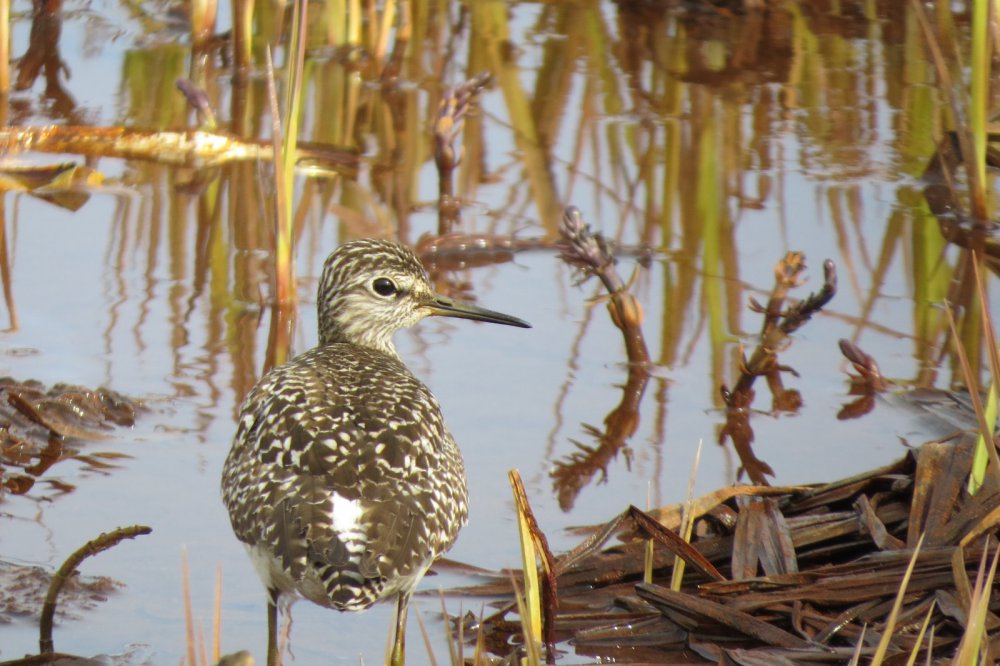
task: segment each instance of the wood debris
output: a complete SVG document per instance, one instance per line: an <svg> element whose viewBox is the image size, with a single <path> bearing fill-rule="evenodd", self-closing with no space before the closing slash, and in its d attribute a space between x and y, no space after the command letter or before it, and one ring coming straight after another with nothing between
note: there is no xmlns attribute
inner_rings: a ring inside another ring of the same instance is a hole
<svg viewBox="0 0 1000 666"><path fill-rule="evenodd" d="M741 487L714 493L693 502L698 519L691 549L710 566L688 567L681 591L668 589L676 549L656 538L653 584L642 584L646 540L652 531L674 531L680 526L680 506L645 513L631 508L557 562L559 602L556 630L561 649L618 663L847 663L860 643L861 655L873 654L920 535L924 540L905 594L898 623L891 633L890 655L919 651L918 663L926 658L927 640L916 646L917 631L928 612L934 637L931 659L950 657L960 639L968 616L971 590L988 535L994 535L1000 522L1000 489L988 486L972 497L965 490L974 437L965 435L952 441L930 442L890 465L837 482L798 488ZM519 627L507 608L484 622L487 644L504 655ZM464 594L509 594L509 583L497 580L459 591ZM991 600L986 627L994 644L1000 636L1000 600ZM621 541L601 549L616 534ZM655 518L656 528L643 523Z"/></svg>

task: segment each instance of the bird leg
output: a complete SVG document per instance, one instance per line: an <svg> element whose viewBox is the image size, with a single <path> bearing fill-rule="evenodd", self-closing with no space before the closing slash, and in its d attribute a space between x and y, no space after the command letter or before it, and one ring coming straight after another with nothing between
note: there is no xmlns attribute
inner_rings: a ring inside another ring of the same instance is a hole
<svg viewBox="0 0 1000 666"><path fill-rule="evenodd" d="M267 666L280 666L280 659L277 636L278 610L277 606L278 596L277 590L269 589L268 594L267 620L268 630Z"/></svg>
<svg viewBox="0 0 1000 666"><path fill-rule="evenodd" d="M402 592L398 595L396 615L395 637L390 660L390 666L404 666L405 656L405 632L408 602L410 596L409 592Z"/></svg>

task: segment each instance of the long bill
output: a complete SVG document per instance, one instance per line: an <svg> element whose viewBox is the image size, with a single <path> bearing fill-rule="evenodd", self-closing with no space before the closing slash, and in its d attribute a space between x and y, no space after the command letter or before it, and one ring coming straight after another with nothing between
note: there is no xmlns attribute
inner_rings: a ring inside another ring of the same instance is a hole
<svg viewBox="0 0 1000 666"><path fill-rule="evenodd" d="M453 317L526 328L531 328L530 324L518 318L442 296L435 296L432 301L422 306L433 315Z"/></svg>

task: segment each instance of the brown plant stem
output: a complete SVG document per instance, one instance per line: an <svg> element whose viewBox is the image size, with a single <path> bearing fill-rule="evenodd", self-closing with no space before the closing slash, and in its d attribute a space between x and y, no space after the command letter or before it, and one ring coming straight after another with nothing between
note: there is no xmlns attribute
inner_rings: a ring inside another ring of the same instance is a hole
<svg viewBox="0 0 1000 666"><path fill-rule="evenodd" d="M724 445L726 438L731 438L745 470L752 481L760 485L767 485L766 475L773 475L773 471L768 464L756 458L752 450L753 432L749 422L750 408L754 399L753 385L757 377L765 376L772 394L772 410L796 411L802 402L797 391L784 388L780 373L791 370L778 364L778 354L789 342L789 336L826 305L836 293L837 281L835 266L831 260L824 261L824 283L820 290L800 302L784 308L789 290L800 285L800 274L805 268L805 258L801 252L789 252L776 265L774 271L775 283L766 307L751 299L751 308L764 315L760 340L749 359L744 358L739 378L733 390L723 385L720 390L726 409L726 422L719 434L719 443Z"/></svg>
<svg viewBox="0 0 1000 666"><path fill-rule="evenodd" d="M435 121L433 134L434 142L434 157L439 175L439 220L438 233L443 236L450 233L460 221L460 206L454 195L453 178L454 169L460 164L462 157L462 148L455 145L463 127L465 117L478 95L492 80L490 74L483 72L463 83L446 91L439 104L437 117Z"/></svg>
<svg viewBox="0 0 1000 666"><path fill-rule="evenodd" d="M648 364L650 359L641 329L642 311L640 304L628 290L628 286L618 273L614 266L615 261L610 249L603 237L590 231L589 226L584 223L581 212L574 205L565 208L560 230L563 240L561 247L561 259L583 271L585 279L592 275L598 277L610 295L609 310L613 321L623 334L629 362L633 364Z"/></svg>
<svg viewBox="0 0 1000 666"><path fill-rule="evenodd" d="M53 126L39 127L12 127L0 128L0 151L29 150L51 153L71 153L94 157L112 157L148 161L166 165L190 168L207 168L242 161L271 160L274 153L270 140L244 140L228 133L191 130L174 132L134 129L121 126ZM299 166L322 167L331 172L349 176L356 173L359 162L357 152L328 145L298 142L295 162Z"/></svg>
<svg viewBox="0 0 1000 666"><path fill-rule="evenodd" d="M119 528L107 533L103 533L72 553L54 574L49 586L43 606L40 623L40 635L39 644L41 653L45 654L54 652L54 645L52 636L53 622L57 597L63 586L83 560L110 548L127 538L133 538L151 533L152 529L147 526L137 525Z"/></svg>

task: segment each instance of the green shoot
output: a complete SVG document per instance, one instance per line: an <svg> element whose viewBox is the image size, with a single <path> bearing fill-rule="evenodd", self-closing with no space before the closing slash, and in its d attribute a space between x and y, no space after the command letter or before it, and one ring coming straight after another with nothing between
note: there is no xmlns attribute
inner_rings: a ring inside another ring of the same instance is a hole
<svg viewBox="0 0 1000 666"><path fill-rule="evenodd" d="M529 650L539 650L542 633L541 606L541 589L538 573L538 558L525 509L519 496L524 491L517 470L511 470L509 474L511 484L514 490L520 540L525 591L524 612L520 611L521 599L518 595L519 610L525 630L525 642L534 644L534 647L529 646Z"/></svg>
<svg viewBox="0 0 1000 666"><path fill-rule="evenodd" d="M679 536L687 542L690 543L694 520L693 501L693 494L704 440L700 439L689 477L687 492L682 515ZM670 588L675 591L680 591L686 564L682 558L675 556Z"/></svg>

